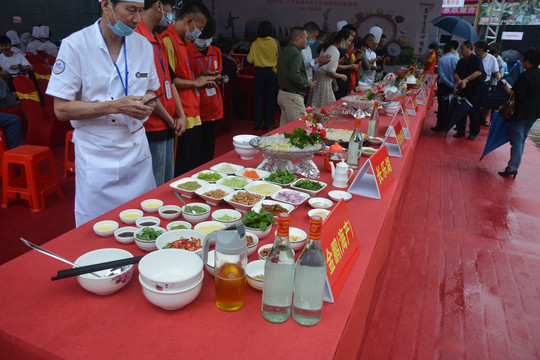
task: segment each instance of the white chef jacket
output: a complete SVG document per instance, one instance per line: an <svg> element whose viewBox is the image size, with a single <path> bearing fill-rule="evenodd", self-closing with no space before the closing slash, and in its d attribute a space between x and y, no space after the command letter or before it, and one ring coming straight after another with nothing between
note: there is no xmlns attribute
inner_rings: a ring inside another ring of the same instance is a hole
<svg viewBox="0 0 540 360"><path fill-rule="evenodd" d="M29 53L37 54L41 46L42 42L38 40L34 40L29 43L28 43L26 48L26 52L31 52Z"/></svg>
<svg viewBox="0 0 540 360"><path fill-rule="evenodd" d="M499 72L499 68L497 60L494 56L488 53L484 59L482 59L482 61L485 73L486 73L486 77L485 82L487 83L491 83L491 78L493 73Z"/></svg>
<svg viewBox="0 0 540 360"><path fill-rule="evenodd" d="M40 48L37 50L42 51L43 51L52 56L56 57L58 53L58 49L56 45L51 42L52 41L47 40L46 42L42 43L41 44Z"/></svg>
<svg viewBox="0 0 540 360"><path fill-rule="evenodd" d="M365 71L364 80L365 82L369 84L373 84L376 72L375 70L370 69ZM377 56L375 52L368 48L365 53L368 60L369 61L370 61L376 58ZM372 64L372 66L376 66L376 62Z"/></svg>
<svg viewBox="0 0 540 360"><path fill-rule="evenodd" d="M126 123L135 120L126 115L118 114L111 114L93 119L71 121L74 130L76 181L75 210L76 226L80 225L150 190L155 187L150 151L144 129L132 133ZM128 69L128 95L143 96L149 90L156 91L160 86L154 63L154 56L152 46L142 35L135 33L127 37L116 62L118 71L113 62L103 37L100 32L98 19L96 23L75 33L64 39L52 70L51 77L46 94L68 100L78 100L88 102L100 102L117 99L126 95L121 79L125 82L126 61ZM124 45L127 53L127 61L124 55Z"/></svg>
<svg viewBox="0 0 540 360"><path fill-rule="evenodd" d="M0 66L3 70L7 71L12 75L16 75L20 73L20 69L10 69L10 66L15 65L24 65L26 66L30 65L24 54L20 53L13 52L13 55L9 57L5 56L4 53L0 54Z"/></svg>
<svg viewBox="0 0 540 360"><path fill-rule="evenodd" d="M311 48L308 45L306 48L301 50L301 54L304 62L307 78L308 80L312 80L314 72L318 70L319 68L319 64L315 64L312 54Z"/></svg>

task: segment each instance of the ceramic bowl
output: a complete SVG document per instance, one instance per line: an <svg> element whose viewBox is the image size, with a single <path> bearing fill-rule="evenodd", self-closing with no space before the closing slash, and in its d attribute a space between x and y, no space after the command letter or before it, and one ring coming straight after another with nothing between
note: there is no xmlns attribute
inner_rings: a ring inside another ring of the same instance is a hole
<svg viewBox="0 0 540 360"><path fill-rule="evenodd" d="M123 244L130 244L134 242L134 233L140 229L136 227L123 227L118 229L114 232L115 239L119 242Z"/></svg>
<svg viewBox="0 0 540 360"><path fill-rule="evenodd" d="M371 157L377 150L377 149L370 147L362 147L362 156L369 157Z"/></svg>
<svg viewBox="0 0 540 360"><path fill-rule="evenodd" d="M202 258L202 249L203 241L206 235L200 231L194 230L173 230L164 233L157 238L155 242L155 245L158 250L169 250L164 248L168 244L174 241L178 240L182 238L192 240L192 238L195 240L199 240L200 247L198 249L190 251Z"/></svg>
<svg viewBox="0 0 540 360"><path fill-rule="evenodd" d="M222 223L226 226L229 226L239 222L241 219L242 215L243 214L235 210L229 209L220 209L215 211L211 214L212 220Z"/></svg>
<svg viewBox="0 0 540 360"><path fill-rule="evenodd" d="M259 151L259 150L255 148L250 145L244 146L246 145L240 145L234 144L235 149L238 154L242 160L252 160L254 157Z"/></svg>
<svg viewBox="0 0 540 360"><path fill-rule="evenodd" d="M236 190L238 190L242 189L247 185L253 181L253 180L248 178L237 176L228 176L216 182L216 184L227 186ZM231 183L229 182L233 181L236 183Z"/></svg>
<svg viewBox="0 0 540 360"><path fill-rule="evenodd" d="M193 229L202 233L206 235L210 234L211 232L223 229L227 226L221 222L215 221L205 221L195 225Z"/></svg>
<svg viewBox="0 0 540 360"><path fill-rule="evenodd" d="M112 276L99 278L90 273L77 276L77 280L84 289L98 295L108 295L117 292L129 282L133 273L133 265L124 266L122 273ZM132 257L134 256L126 250L113 248L105 248L91 251L79 257L74 263L79 266L91 265L102 262L111 261ZM98 275L104 276L109 270L104 270L95 272Z"/></svg>
<svg viewBox="0 0 540 360"><path fill-rule="evenodd" d="M293 182L290 186L294 189L300 191L310 194L310 196L314 196L325 188L326 188L327 184L323 182L309 179L297 179L297 180ZM319 183L323 187L321 189L317 190L311 190L302 188L297 186L298 182L300 182L301 181L307 181L315 183Z"/></svg>
<svg viewBox="0 0 540 360"><path fill-rule="evenodd" d="M328 195L331 199L337 202L344 198L345 201L349 201L352 197L353 196L349 193L345 191L337 190L333 190L329 192Z"/></svg>
<svg viewBox="0 0 540 360"><path fill-rule="evenodd" d="M315 216L319 216L322 218L323 222L330 213L330 210L324 209L312 209L308 211L308 216L310 217Z"/></svg>
<svg viewBox="0 0 540 360"><path fill-rule="evenodd" d="M137 219L135 223L138 228L140 228L148 226L159 226L161 222L161 221L158 217L152 216L145 216L138 219Z"/></svg>
<svg viewBox="0 0 540 360"><path fill-rule="evenodd" d="M264 200L264 196L263 195L253 194L252 195L260 197L259 201L258 201L253 204L245 204L236 202L232 200L235 194L241 194L245 192L246 191L235 191L237 192L227 195L224 199L224 201L228 203L230 205L236 210L240 212L245 212L249 210L263 200Z"/></svg>
<svg viewBox="0 0 540 360"><path fill-rule="evenodd" d="M324 198L320 197L309 198L308 202L311 207L315 209L327 209L333 206L333 202L329 199Z"/></svg>
<svg viewBox="0 0 540 360"><path fill-rule="evenodd" d="M134 239L137 246L142 250L147 252L151 252L157 249L156 246L156 240L142 240L137 237L139 235L143 232L144 228L140 228L135 232L134 237ZM158 226L151 226L151 228L153 228L157 231L161 231L163 235L166 231L167 230Z"/></svg>
<svg viewBox="0 0 540 360"><path fill-rule="evenodd" d="M233 188L224 185L216 184L210 184L196 190L195 193L204 200L207 204L211 205L216 206L222 202L225 196L235 191ZM211 191L215 191L216 190L221 190L226 194L222 197L218 198L204 195Z"/></svg>
<svg viewBox="0 0 540 360"><path fill-rule="evenodd" d="M243 134L239 135L237 135L233 137L233 142L235 142L239 144L249 145L249 141L254 138L258 136L257 135Z"/></svg>
<svg viewBox="0 0 540 360"><path fill-rule="evenodd" d="M197 283L203 272L203 263L201 258L192 252L186 250L176 249L165 249L159 251L153 252L143 257L138 264L138 268L142 282L151 289L161 292L173 292L185 290Z"/></svg>
<svg viewBox="0 0 540 360"><path fill-rule="evenodd" d="M156 213L161 206L163 206L163 201L158 199L149 199L142 201L140 205L143 210L148 213Z"/></svg>
<svg viewBox="0 0 540 360"><path fill-rule="evenodd" d="M260 239L262 239L266 237L271 231L273 225L269 225L265 231L261 231L260 229L256 228L245 227L247 233L248 232L249 232L255 235Z"/></svg>
<svg viewBox="0 0 540 360"><path fill-rule="evenodd" d="M290 247L295 251L302 249L305 245L307 241L307 233L301 229L294 227L289 227L289 239Z"/></svg>
<svg viewBox="0 0 540 360"><path fill-rule="evenodd" d="M197 282L190 287L180 291L168 293L159 291L151 288L141 280L141 276L138 277L141 284L143 293L147 300L151 303L166 310L177 310L187 305L197 298L201 290L204 274L202 274Z"/></svg>
<svg viewBox="0 0 540 360"><path fill-rule="evenodd" d="M103 221L100 221L94 224L93 229L96 234L97 235L101 237L107 237L112 236L119 226L118 222L111 220L107 220Z"/></svg>
<svg viewBox="0 0 540 360"><path fill-rule="evenodd" d="M282 189L282 187L278 185L263 181L261 181L257 180L250 183L244 187L245 190L255 194L264 195L262 196L268 197L276 193Z"/></svg>
<svg viewBox="0 0 540 360"><path fill-rule="evenodd" d="M195 195L196 190L209 184L207 181L196 179L190 177L188 178L183 178L173 182L168 185L184 197L191 198ZM200 185L197 189L189 190L179 188L178 186L187 182L194 182Z"/></svg>
<svg viewBox="0 0 540 360"><path fill-rule="evenodd" d="M258 255L260 260L266 260L267 255L271 249L273 245L274 244L265 244L267 245L262 245L258 250ZM295 253L295 252L296 251L292 250L294 256ZM263 253L266 252L266 254Z"/></svg>
<svg viewBox="0 0 540 360"><path fill-rule="evenodd" d="M239 165L223 162L225 163L220 163L215 165L210 168L210 170L221 172L222 172L229 175L235 174L237 171L241 171L244 167Z"/></svg>
<svg viewBox="0 0 540 360"><path fill-rule="evenodd" d="M136 220L144 215L143 211L138 209L130 209L120 212L119 216L122 222L126 224L127 225L131 225L135 224Z"/></svg>
<svg viewBox="0 0 540 360"><path fill-rule="evenodd" d="M208 251L207 262L204 264L206 269L210 275L214 276L215 270L214 265L215 267L215 261L214 263L215 257L215 250Z"/></svg>
<svg viewBox="0 0 540 360"><path fill-rule="evenodd" d="M167 205L159 208L158 212L161 217L166 220L173 220L179 217L181 213L181 207L174 205Z"/></svg>
<svg viewBox="0 0 540 360"><path fill-rule="evenodd" d="M270 197L273 198L272 199L290 204L294 206L300 206L304 201L310 197L310 195L304 192L297 191L295 190L283 189Z"/></svg>
<svg viewBox="0 0 540 360"><path fill-rule="evenodd" d="M200 172L193 175L192 174L192 178L209 182L210 183L214 183L219 180L223 177L227 175L225 174L220 172L209 170L204 170Z"/></svg>
<svg viewBox="0 0 540 360"><path fill-rule="evenodd" d="M264 205L278 205L287 210L285 212L289 213L295 209L296 208L292 205L285 203L269 199L265 199L253 207L251 210L256 212L259 213ZM274 218L277 219L277 215L274 215Z"/></svg>
<svg viewBox="0 0 540 360"><path fill-rule="evenodd" d="M201 213L189 213L185 207L186 206L182 207L182 215L185 220L191 223L198 223L204 221L208 219L210 215L210 210L211 210L210 206L204 203L190 203L192 204L188 204L188 206L198 206L203 208L206 209L205 212Z"/></svg>
<svg viewBox="0 0 540 360"><path fill-rule="evenodd" d="M174 222L170 222L166 227L168 231L175 230L184 230L184 229L188 230L192 228L192 224L188 223L190 222L182 221L172 221ZM172 228L177 226L184 226L184 228L180 228L174 229Z"/></svg>
<svg viewBox="0 0 540 360"><path fill-rule="evenodd" d="M247 264L246 271L246 275L247 275L246 279L248 283L252 287L257 290L262 291L264 284L264 279L256 279L255 276L260 275L264 276L265 262L264 260L255 260Z"/></svg>
<svg viewBox="0 0 540 360"><path fill-rule="evenodd" d="M270 172L263 170L252 168L244 168L234 173L236 176L240 176L248 178L254 180L259 180L264 177L269 176Z"/></svg>
<svg viewBox="0 0 540 360"><path fill-rule="evenodd" d="M252 254L256 251L259 241L259 240L258 236L250 232L246 232L245 234L246 238L246 241L248 241L247 237L250 236L253 242L251 245L248 245L248 256Z"/></svg>

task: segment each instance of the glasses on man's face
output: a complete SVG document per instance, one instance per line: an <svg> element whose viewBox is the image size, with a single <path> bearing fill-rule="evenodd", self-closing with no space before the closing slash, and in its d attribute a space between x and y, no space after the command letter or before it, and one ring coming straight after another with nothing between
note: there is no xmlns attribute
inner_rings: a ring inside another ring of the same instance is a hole
<svg viewBox="0 0 540 360"><path fill-rule="evenodd" d="M191 19L192 22L195 28L196 29L202 32L204 29L204 27L200 26L202 27L198 27L195 21L196 20Z"/></svg>

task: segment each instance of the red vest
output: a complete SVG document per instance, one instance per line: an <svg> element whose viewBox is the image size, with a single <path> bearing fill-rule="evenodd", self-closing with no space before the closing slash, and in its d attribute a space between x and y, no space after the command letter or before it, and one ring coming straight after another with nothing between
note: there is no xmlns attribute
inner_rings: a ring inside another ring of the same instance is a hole
<svg viewBox="0 0 540 360"><path fill-rule="evenodd" d="M168 82L172 88L173 85L170 77L167 53L161 37L157 32L154 32L154 37L150 32L142 20L136 27L135 31L142 35L151 43L153 48L156 71L160 82L160 87L156 92L155 90L156 95L165 94L158 99L173 118L176 112L174 97L171 90L171 98L167 100L165 92L165 81L169 81ZM146 131L158 131L166 129L170 127L160 118L153 112L144 124Z"/></svg>
<svg viewBox="0 0 540 360"><path fill-rule="evenodd" d="M209 46L206 56L203 55L191 42L187 47L189 58L190 66L194 74L197 74L205 70L213 72L217 71L221 73L222 71L222 61L220 49L212 45ZM206 88L199 88L200 98L200 104L199 109L201 121L211 121L218 120L223 118L223 100L219 85L217 88L208 89L210 92L215 91L215 95L209 96Z"/></svg>
<svg viewBox="0 0 540 360"><path fill-rule="evenodd" d="M188 55L186 43L181 40L176 31L173 25L169 25L166 30L162 33L162 37L169 37L171 40L175 50L177 58L177 62L174 70L177 77L188 80L193 80L194 77L189 65ZM177 88L186 117L194 117L199 116L199 98L194 88L182 88L184 89Z"/></svg>

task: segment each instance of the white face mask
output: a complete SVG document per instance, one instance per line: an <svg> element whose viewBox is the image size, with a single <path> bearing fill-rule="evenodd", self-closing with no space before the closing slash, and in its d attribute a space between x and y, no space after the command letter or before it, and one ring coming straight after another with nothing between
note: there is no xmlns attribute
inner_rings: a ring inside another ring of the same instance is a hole
<svg viewBox="0 0 540 360"><path fill-rule="evenodd" d="M159 24L160 26L164 26L165 27L169 25L174 23L175 19L174 13L172 12L165 13L161 8L160 10L162 14L162 17Z"/></svg>
<svg viewBox="0 0 540 360"><path fill-rule="evenodd" d="M194 41L194 40L198 39L202 32L202 31L198 29L193 19L192 22L194 27L194 31L192 33L189 29L189 25L185 36L186 39Z"/></svg>
<svg viewBox="0 0 540 360"><path fill-rule="evenodd" d="M194 42L198 47L203 49L208 48L211 44L214 38L204 39L197 38Z"/></svg>

